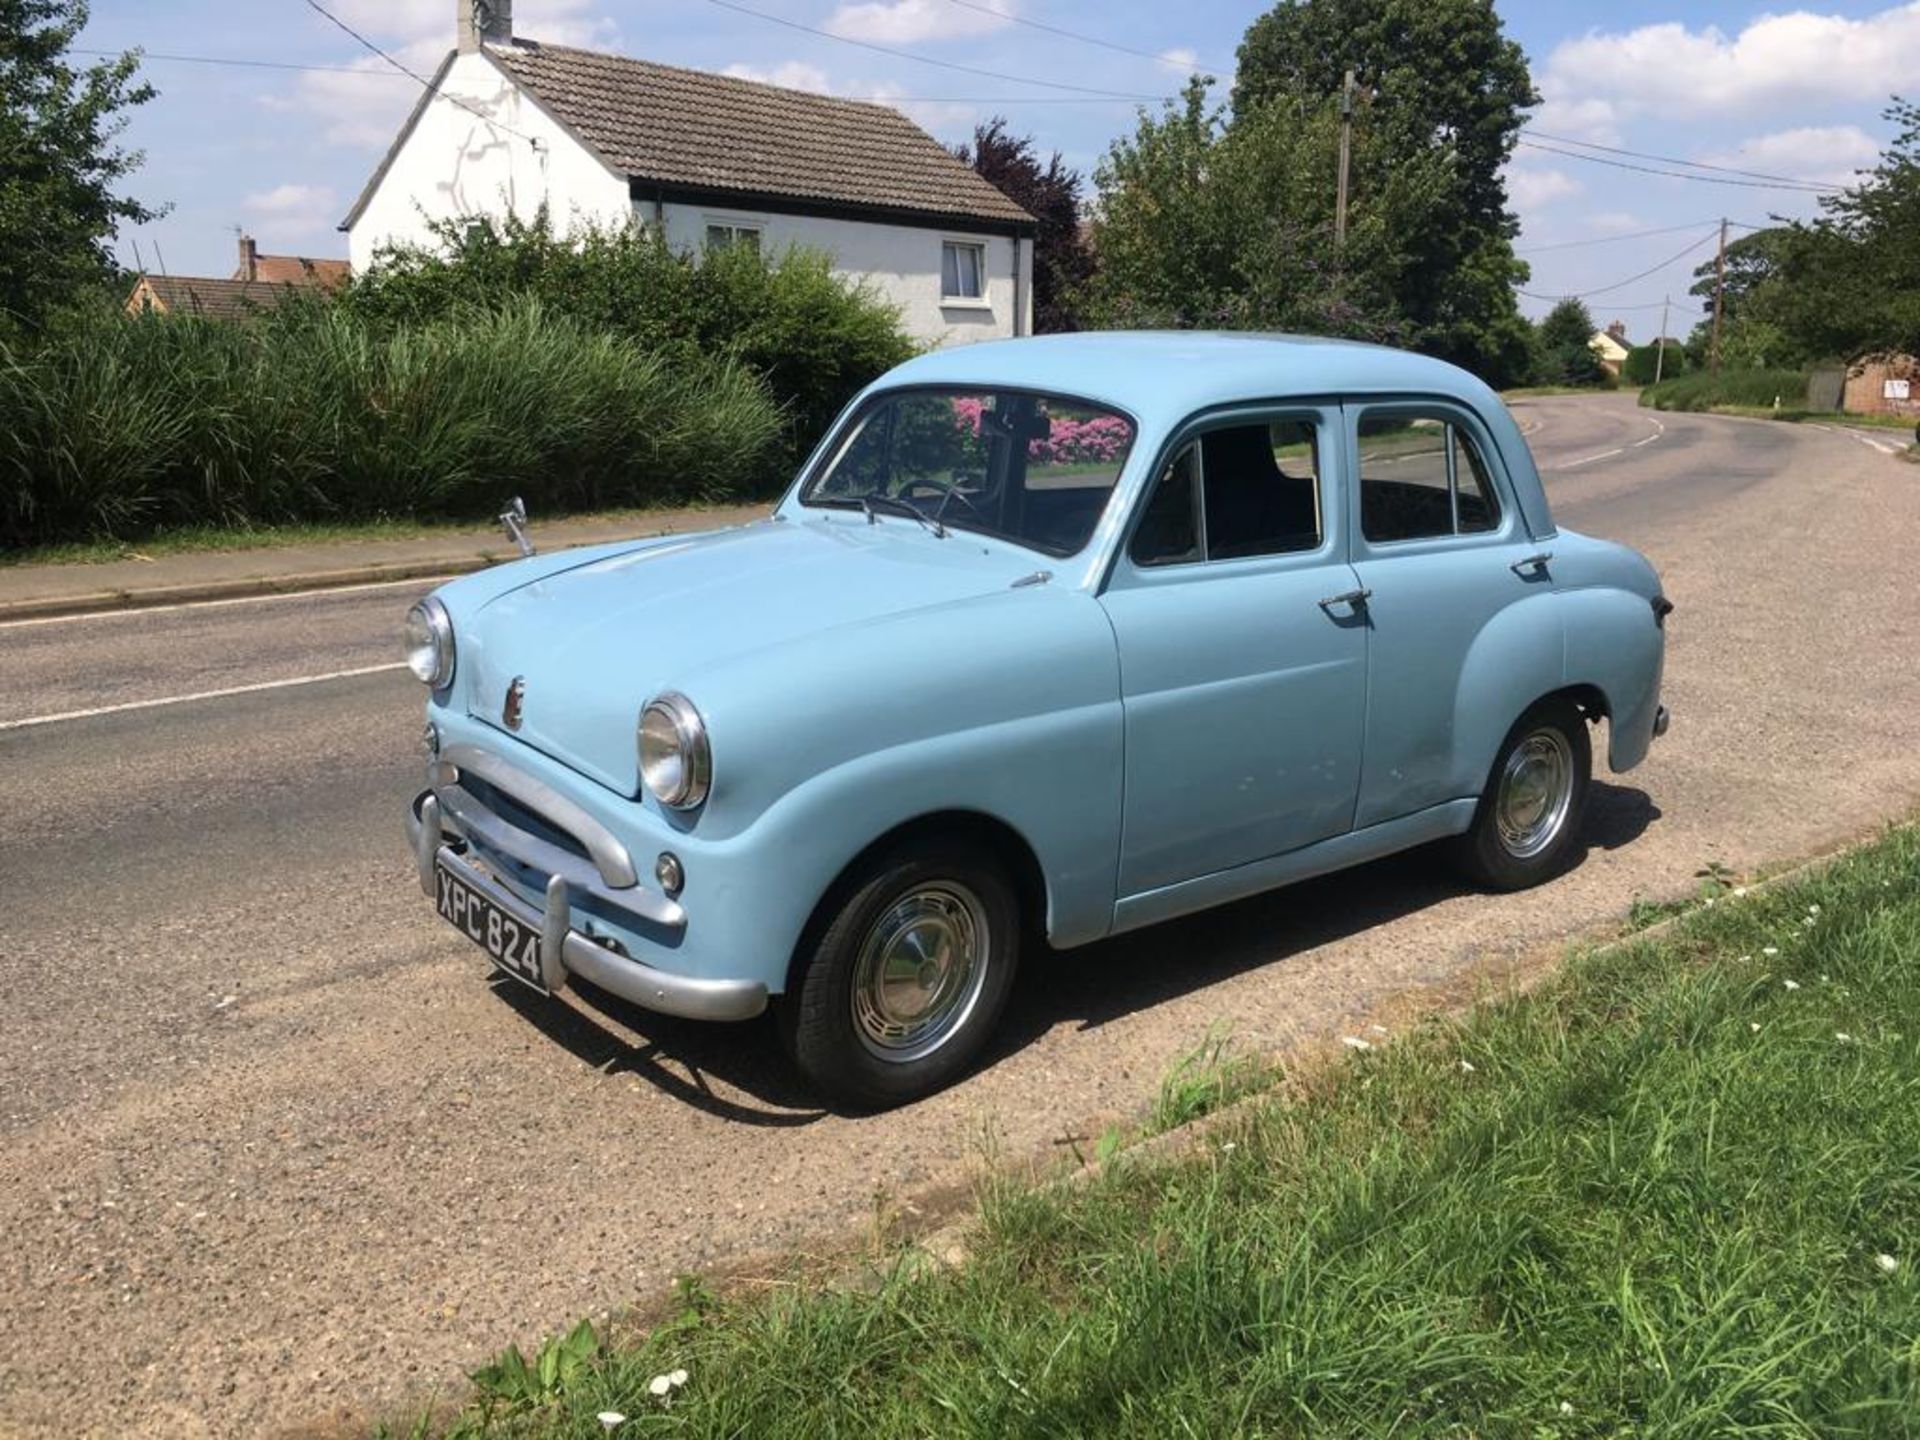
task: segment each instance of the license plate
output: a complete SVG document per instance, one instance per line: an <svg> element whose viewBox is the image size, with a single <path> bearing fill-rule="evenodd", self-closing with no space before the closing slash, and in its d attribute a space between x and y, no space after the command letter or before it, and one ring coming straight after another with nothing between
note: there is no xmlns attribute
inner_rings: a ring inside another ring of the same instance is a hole
<svg viewBox="0 0 1920 1440"><path fill-rule="evenodd" d="M538 990L549 993L542 979L540 932L520 922L441 864L436 867L436 907L438 914L482 948L503 971Z"/></svg>

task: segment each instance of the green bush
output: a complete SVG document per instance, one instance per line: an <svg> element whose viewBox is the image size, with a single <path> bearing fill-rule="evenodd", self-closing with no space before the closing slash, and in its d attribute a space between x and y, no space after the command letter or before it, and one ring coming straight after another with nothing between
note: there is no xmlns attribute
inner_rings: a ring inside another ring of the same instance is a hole
<svg viewBox="0 0 1920 1440"><path fill-rule="evenodd" d="M1641 404L1664 410L1704 411L1717 406L1772 407L1776 399L1783 408L1805 408L1808 372L1796 370L1761 369L1751 370L1696 371L1642 390Z"/></svg>
<svg viewBox="0 0 1920 1440"><path fill-rule="evenodd" d="M417 324L472 306L532 297L592 330L615 334L680 365L729 358L762 378L785 415L788 462L808 451L851 397L879 374L913 355L915 348L900 329L898 311L866 286L837 278L825 254L798 248L767 256L748 246L733 246L699 257L672 249L656 232L622 228L557 238L543 215L533 221L480 219L437 227L434 247L388 250L340 296L340 305L377 326Z"/></svg>
<svg viewBox="0 0 1920 1440"><path fill-rule="evenodd" d="M1668 343L1662 360L1659 345L1645 345L1631 348L1622 366L1620 380L1627 385L1644 386L1653 384L1658 373L1662 383L1681 375L1686 369L1684 349L1679 343Z"/></svg>
<svg viewBox="0 0 1920 1440"><path fill-rule="evenodd" d="M517 493L538 513L621 505L668 504L764 492L777 470L783 418L760 381L732 360L660 353L548 311L523 297L490 308L451 307L428 321L375 324L345 306L295 305L239 326L186 317L96 316L30 350L0 350L0 546L133 536L176 525L490 515Z"/></svg>

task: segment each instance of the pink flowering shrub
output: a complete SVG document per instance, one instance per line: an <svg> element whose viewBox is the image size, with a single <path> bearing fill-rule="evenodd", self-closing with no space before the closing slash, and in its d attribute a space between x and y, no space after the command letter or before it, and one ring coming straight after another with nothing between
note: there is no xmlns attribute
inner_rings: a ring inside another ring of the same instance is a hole
<svg viewBox="0 0 1920 1440"><path fill-rule="evenodd" d="M1115 414L1094 414L1081 419L1071 414L1054 414L1049 436L1028 441L1028 461L1044 465L1051 464L1117 463L1123 458L1133 439L1132 424ZM987 399L981 396L957 396L951 401L956 425L969 439L981 435Z"/></svg>

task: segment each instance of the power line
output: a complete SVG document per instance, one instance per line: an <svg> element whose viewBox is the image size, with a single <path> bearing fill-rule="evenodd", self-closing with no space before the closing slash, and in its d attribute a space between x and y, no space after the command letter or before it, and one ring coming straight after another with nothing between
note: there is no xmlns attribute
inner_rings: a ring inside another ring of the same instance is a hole
<svg viewBox="0 0 1920 1440"><path fill-rule="evenodd" d="M1785 185L1830 190L1845 189L1843 185L1804 178L1784 176L1626 149L1547 133L1530 126L1522 126L1522 132L1544 140L1644 160L1683 166L1752 179L1777 182Z"/></svg>
<svg viewBox="0 0 1920 1440"><path fill-rule="evenodd" d="M143 61L156 61L246 68L375 76L381 78L413 78L388 71L362 69L355 67L298 63L233 57L202 56L139 50L139 58ZM89 56L116 57L124 52L75 47L70 53Z"/></svg>
<svg viewBox="0 0 1920 1440"><path fill-rule="evenodd" d="M1629 241L1685 231L1697 231L1700 227L1717 221L1699 220L1678 225L1586 239L1548 244L1516 249L1515 254L1525 255Z"/></svg>
<svg viewBox="0 0 1920 1440"><path fill-rule="evenodd" d="M1120 100L1157 101L1167 99L1164 95L1112 90L1009 74L946 60L850 37L748 7L733 0L706 0L709 4L794 30L895 58L904 59L953 71L998 80ZM305 0L311 6L316 0Z"/></svg>
<svg viewBox="0 0 1920 1440"><path fill-rule="evenodd" d="M1515 144L1545 152L1629 171L1731 187L1785 190L1816 194L1833 193L1835 187L1738 179L1666 169L1660 169L1573 150L1564 149L1520 137Z"/></svg>
<svg viewBox="0 0 1920 1440"><path fill-rule="evenodd" d="M303 0L306 5L400 73L412 79L432 98L442 99L466 111L490 126L525 141L535 150L545 149L545 142L518 130L472 105L460 97L445 92L394 57L328 10L316 0Z"/></svg>
<svg viewBox="0 0 1920 1440"><path fill-rule="evenodd" d="M953 5L1033 29L1184 70L1195 68L1165 54L1146 51L1094 36L1045 23L1002 10L975 0L947 0ZM1214 67L1208 69L1223 69L1230 73L1233 67Z"/></svg>
<svg viewBox="0 0 1920 1440"><path fill-rule="evenodd" d="M1552 295L1523 290L1517 292L1530 298L1552 301L1571 299L1583 300L1622 289L1678 262L1717 237L1719 223L1715 221L1715 228L1688 244L1684 249L1653 266L1619 281L1592 289L1560 295Z"/></svg>

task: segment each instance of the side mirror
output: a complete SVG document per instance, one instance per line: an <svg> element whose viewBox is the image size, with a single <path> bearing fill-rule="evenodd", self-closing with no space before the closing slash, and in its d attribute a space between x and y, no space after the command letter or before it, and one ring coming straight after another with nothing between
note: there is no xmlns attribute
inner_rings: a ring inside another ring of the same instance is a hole
<svg viewBox="0 0 1920 1440"><path fill-rule="evenodd" d="M527 512L522 498L517 496L512 499L507 510L501 513L498 518L510 540L515 544L522 558L533 556L536 552L527 534Z"/></svg>

